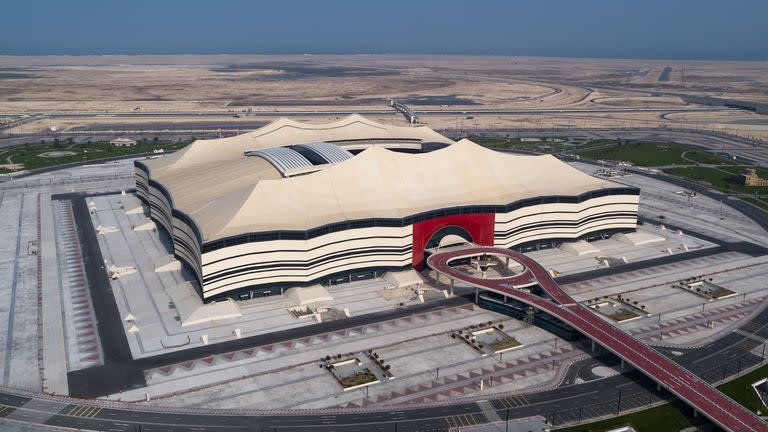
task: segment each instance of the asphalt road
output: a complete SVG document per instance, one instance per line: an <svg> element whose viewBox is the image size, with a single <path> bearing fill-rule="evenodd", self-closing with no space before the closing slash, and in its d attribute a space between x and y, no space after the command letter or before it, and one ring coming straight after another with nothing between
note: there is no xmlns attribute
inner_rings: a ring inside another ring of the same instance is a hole
<svg viewBox="0 0 768 432"><path fill-rule="evenodd" d="M143 412L140 405L133 410L109 409L90 411L77 407L90 407L87 400L81 404L65 406L44 424L100 430L127 431L262 431L337 431L341 432L364 431L448 431L448 418L458 415L470 416L480 424L486 419L476 403L464 403L440 407L430 407L411 410L388 410L370 413L359 412L346 414L318 413L303 415L256 415L252 416L232 415L194 415L158 412ZM524 399L507 397L489 400L500 418L517 418L535 415L544 415L555 425L598 417L613 415L620 406L621 410L635 409L659 402L673 399L669 393L657 390L655 383L633 370L609 378L597 379L583 372L597 365L615 365L619 360L603 352L595 359L590 358L572 365L566 377L578 373L587 382L576 385L567 385L551 390L525 395ZM730 334L700 348L687 350L680 357L669 354L669 350L661 348L661 352L700 375L709 382L720 381L724 375L729 377L754 365L762 363L762 359L745 351L744 342L753 338L737 333ZM761 338L768 337L768 308L742 326L746 335L753 334ZM7 416L30 399L0 392L0 403L10 408L0 416ZM81 411L94 413L91 418L76 414Z"/></svg>

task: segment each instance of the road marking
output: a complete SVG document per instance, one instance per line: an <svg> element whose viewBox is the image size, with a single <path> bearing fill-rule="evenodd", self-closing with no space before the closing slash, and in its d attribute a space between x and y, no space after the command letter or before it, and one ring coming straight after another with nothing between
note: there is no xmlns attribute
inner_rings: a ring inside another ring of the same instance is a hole
<svg viewBox="0 0 768 432"><path fill-rule="evenodd" d="M525 406L530 404L524 396L520 395L515 395L505 398L499 399L499 401L505 408L510 409Z"/></svg>
<svg viewBox="0 0 768 432"><path fill-rule="evenodd" d="M478 424L478 421L475 419L474 414L465 414L459 415L448 416L444 418L450 429L451 428L457 428L471 426Z"/></svg>
<svg viewBox="0 0 768 432"><path fill-rule="evenodd" d="M84 406L76 405L65 415L79 417L92 418L96 416L102 409L96 406Z"/></svg>

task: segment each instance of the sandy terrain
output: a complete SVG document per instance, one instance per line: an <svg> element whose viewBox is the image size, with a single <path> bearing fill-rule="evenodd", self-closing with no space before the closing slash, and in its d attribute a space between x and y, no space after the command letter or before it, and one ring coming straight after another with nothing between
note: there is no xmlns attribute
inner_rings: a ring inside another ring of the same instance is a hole
<svg viewBox="0 0 768 432"><path fill-rule="evenodd" d="M281 110L343 110L358 111L386 109L390 97L416 109L440 110L543 109L677 108L698 106L682 96L726 97L756 103L768 103L768 62L678 62L647 60L607 60L519 57L450 56L219 56L98 56L0 57L0 114L79 111L98 112L218 111L240 113L250 110L248 121L271 121L273 117L258 118L257 112ZM764 116L742 111L722 111L706 113L622 113L556 114L537 116L426 116L421 119L436 128L543 127L563 127L656 126L703 127L768 138ZM52 122L46 120L24 125L23 133L41 131L55 125L59 130L126 120L93 117ZM174 121L191 123L194 119L178 117ZM232 122L239 119L223 118L209 120ZM321 117L313 117L311 121L328 121ZM388 121L404 121L396 116ZM19 133L18 128L4 131Z"/></svg>

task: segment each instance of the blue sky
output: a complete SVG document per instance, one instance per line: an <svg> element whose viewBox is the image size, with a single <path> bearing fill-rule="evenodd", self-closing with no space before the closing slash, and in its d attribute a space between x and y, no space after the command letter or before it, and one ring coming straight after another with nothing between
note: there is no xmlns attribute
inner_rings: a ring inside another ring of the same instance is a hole
<svg viewBox="0 0 768 432"><path fill-rule="evenodd" d="M387 0L381 1L351 0L282 1L202 0L60 0L56 1L2 0L0 4L0 55L54 54L199 54L232 53L255 54L347 53L482 54L589 57L768 60L768 0L632 0L541 0L521 1Z"/></svg>

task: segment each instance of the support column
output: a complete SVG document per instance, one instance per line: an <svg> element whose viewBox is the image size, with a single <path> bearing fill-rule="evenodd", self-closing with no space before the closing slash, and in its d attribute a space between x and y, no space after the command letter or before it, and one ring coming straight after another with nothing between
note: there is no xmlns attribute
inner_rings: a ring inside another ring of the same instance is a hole
<svg viewBox="0 0 768 432"><path fill-rule="evenodd" d="M623 358L619 360L621 361L620 365L620 370L624 370L625 366L625 362Z"/></svg>
<svg viewBox="0 0 768 432"><path fill-rule="evenodd" d="M450 295L454 296L454 289L455 281L452 277L450 280Z"/></svg>
<svg viewBox="0 0 768 432"><path fill-rule="evenodd" d="M478 304L479 300L479 288L476 287L475 290L475 304Z"/></svg>
<svg viewBox="0 0 768 432"><path fill-rule="evenodd" d="M505 264L508 269L509 267L509 259L510 261L509 257L505 257Z"/></svg>
<svg viewBox="0 0 768 432"><path fill-rule="evenodd" d="M591 348L592 352L595 352L596 350L596 344L594 340L592 340L591 343Z"/></svg>

